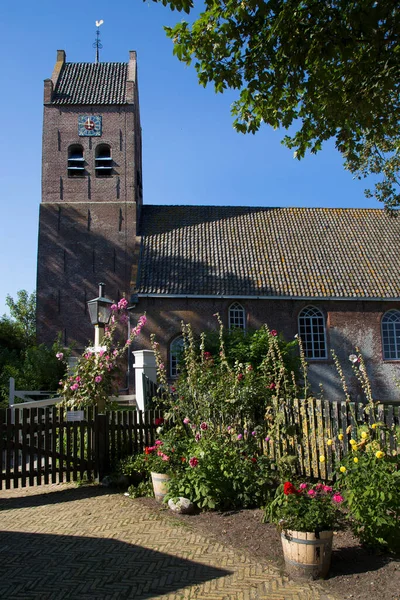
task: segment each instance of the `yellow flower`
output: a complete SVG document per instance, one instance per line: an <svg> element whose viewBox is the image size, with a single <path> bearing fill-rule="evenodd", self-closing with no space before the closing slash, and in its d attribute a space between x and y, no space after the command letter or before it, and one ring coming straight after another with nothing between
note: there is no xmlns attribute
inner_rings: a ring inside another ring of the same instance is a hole
<svg viewBox="0 0 400 600"><path fill-rule="evenodd" d="M375 453L376 458L380 459L384 457L384 452L380 451L377 451L376 454Z"/></svg>
<svg viewBox="0 0 400 600"><path fill-rule="evenodd" d="M332 439L328 439L327 442L327 446L331 446L333 444L333 440Z"/></svg>
<svg viewBox="0 0 400 600"><path fill-rule="evenodd" d="M378 425L375 423L374 422L371 426L371 427L374 431L376 429Z"/></svg>
<svg viewBox="0 0 400 600"><path fill-rule="evenodd" d="M338 437L339 440L342 441L344 437L343 434L339 434Z"/></svg>
<svg viewBox="0 0 400 600"><path fill-rule="evenodd" d="M353 461L355 462L353 463L358 463L359 461L360 460L356 457L354 457Z"/></svg>
<svg viewBox="0 0 400 600"><path fill-rule="evenodd" d="M354 446L358 444L357 443L356 440L352 439L350 441L350 445Z"/></svg>
<svg viewBox="0 0 400 600"><path fill-rule="evenodd" d="M319 458L319 460L322 464L323 463L325 462L325 456L321 455Z"/></svg>
<svg viewBox="0 0 400 600"><path fill-rule="evenodd" d="M341 466L340 468L340 472L344 473L346 472L346 468L345 466Z"/></svg>
<svg viewBox="0 0 400 600"><path fill-rule="evenodd" d="M368 433L364 431L364 432L361 433L361 437L362 439L366 439L368 437Z"/></svg>

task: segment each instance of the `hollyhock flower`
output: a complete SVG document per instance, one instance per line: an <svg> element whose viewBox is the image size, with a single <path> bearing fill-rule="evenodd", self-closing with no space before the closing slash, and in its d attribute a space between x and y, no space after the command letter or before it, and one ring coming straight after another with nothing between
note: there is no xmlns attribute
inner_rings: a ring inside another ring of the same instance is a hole
<svg viewBox="0 0 400 600"><path fill-rule="evenodd" d="M139 318L138 323L142 326L144 326L145 325L147 321L147 317L144 315L143 315Z"/></svg>
<svg viewBox="0 0 400 600"><path fill-rule="evenodd" d="M315 490L310 489L309 491L308 489L308 495L311 497L315 496L316 494Z"/></svg>
<svg viewBox="0 0 400 600"><path fill-rule="evenodd" d="M76 391L79 387L78 383L74 383L71 387L70 385L70 389L73 391Z"/></svg>
<svg viewBox="0 0 400 600"><path fill-rule="evenodd" d="M102 381L102 377L103 376L99 375L95 377L95 381L96 383L100 383Z"/></svg>
<svg viewBox="0 0 400 600"><path fill-rule="evenodd" d="M200 425L200 429L204 431L208 429L208 426L206 422L202 422Z"/></svg>
<svg viewBox="0 0 400 600"><path fill-rule="evenodd" d="M271 330L270 333L273 337L276 337L277 335L277 331L275 330Z"/></svg>
<svg viewBox="0 0 400 600"><path fill-rule="evenodd" d="M299 487L302 490L306 489L308 486L308 484L306 483L301 483Z"/></svg>
<svg viewBox="0 0 400 600"><path fill-rule="evenodd" d="M193 468L197 466L199 461L198 460L196 457L191 457L189 460L189 466Z"/></svg>
<svg viewBox="0 0 400 600"><path fill-rule="evenodd" d="M252 436L256 436L256 431L252 431L251 434Z"/></svg>
<svg viewBox="0 0 400 600"><path fill-rule="evenodd" d="M318 492L319 491L323 489L323 485L322 483L317 483L319 484L316 484L315 488Z"/></svg>
<svg viewBox="0 0 400 600"><path fill-rule="evenodd" d="M243 437L243 435L242 434L238 434L237 436L237 440L241 440Z"/></svg>
<svg viewBox="0 0 400 600"><path fill-rule="evenodd" d="M189 424L190 423L190 419L187 417L186 416L183 420L184 425L185 424Z"/></svg>
<svg viewBox="0 0 400 600"><path fill-rule="evenodd" d="M118 302L118 309L122 310L126 308L128 305L127 299L123 298Z"/></svg>
<svg viewBox="0 0 400 600"><path fill-rule="evenodd" d="M251 460L252 463L256 463L257 462L257 458L256 457L252 457Z"/></svg>
<svg viewBox="0 0 400 600"><path fill-rule="evenodd" d="M127 324L128 320L128 316L125 314L121 314L119 318L119 322L122 324Z"/></svg>
<svg viewBox="0 0 400 600"><path fill-rule="evenodd" d="M80 376L76 376L75 379L75 381L79 383L81 381L81 377Z"/></svg>
<svg viewBox="0 0 400 600"><path fill-rule="evenodd" d="M243 380L244 376L243 373L239 373L237 376L237 380L239 381Z"/></svg>
<svg viewBox="0 0 400 600"><path fill-rule="evenodd" d="M200 441L201 437L201 435L202 434L198 433L195 435L195 439L197 442Z"/></svg>
<svg viewBox="0 0 400 600"><path fill-rule="evenodd" d="M56 355L56 358L59 360L63 360L64 354L62 352L58 352Z"/></svg>
<svg viewBox="0 0 400 600"><path fill-rule="evenodd" d="M273 382L269 385L269 389L270 389L272 390L276 388L276 384Z"/></svg>
<svg viewBox="0 0 400 600"><path fill-rule="evenodd" d="M270 440L270 436L266 436L265 438L265 442L269 442Z"/></svg>
<svg viewBox="0 0 400 600"><path fill-rule="evenodd" d="M112 304L110 308L112 312L113 311L117 311L118 309L117 305L115 304L116 303Z"/></svg>
<svg viewBox="0 0 400 600"><path fill-rule="evenodd" d="M227 426L227 431L230 432L232 428L231 426Z"/></svg>
<svg viewBox="0 0 400 600"><path fill-rule="evenodd" d="M246 370L249 372L253 371L253 369L252 365L248 365Z"/></svg>
<svg viewBox="0 0 400 600"><path fill-rule="evenodd" d="M285 482L284 485L284 494L286 495L297 494L298 492L298 491L293 484L289 482Z"/></svg>
<svg viewBox="0 0 400 600"><path fill-rule="evenodd" d="M349 354L349 360L354 364L358 362L358 358L355 354L351 354L350 356Z"/></svg>
<svg viewBox="0 0 400 600"><path fill-rule="evenodd" d="M171 393L172 393L176 392L176 388L173 386L172 385L170 389Z"/></svg>
<svg viewBox="0 0 400 600"><path fill-rule="evenodd" d="M159 446L163 445L163 442L160 440L156 440L155 442L155 446Z"/></svg>
<svg viewBox="0 0 400 600"><path fill-rule="evenodd" d="M101 349L100 349L99 353L99 357L101 357L105 354L105 350Z"/></svg>
<svg viewBox="0 0 400 600"><path fill-rule="evenodd" d="M114 350L113 353L114 356L117 356L118 355L118 351L116 350Z"/></svg>
<svg viewBox="0 0 400 600"><path fill-rule="evenodd" d="M331 493L333 489L332 488L331 486L324 485L323 488L324 492L329 493Z"/></svg>
<svg viewBox="0 0 400 600"><path fill-rule="evenodd" d="M247 429L244 429L244 434L246 435L248 433Z"/></svg>
<svg viewBox="0 0 400 600"><path fill-rule="evenodd" d="M195 430L196 429L196 425L194 424L192 424L191 427L192 430Z"/></svg>
<svg viewBox="0 0 400 600"><path fill-rule="evenodd" d="M338 493L335 493L332 498L332 499L335 503L339 503L343 502L344 498Z"/></svg>
<svg viewBox="0 0 400 600"><path fill-rule="evenodd" d="M165 367L164 363L160 363L159 365L159 369L162 370L166 369L165 368Z"/></svg>
<svg viewBox="0 0 400 600"><path fill-rule="evenodd" d="M205 360L209 360L211 357L212 356L210 352L207 351L203 353L203 355L205 359Z"/></svg>
<svg viewBox="0 0 400 600"><path fill-rule="evenodd" d="M156 418L154 422L155 426L158 426L163 424L164 422L164 418L162 417L158 417L160 418Z"/></svg>

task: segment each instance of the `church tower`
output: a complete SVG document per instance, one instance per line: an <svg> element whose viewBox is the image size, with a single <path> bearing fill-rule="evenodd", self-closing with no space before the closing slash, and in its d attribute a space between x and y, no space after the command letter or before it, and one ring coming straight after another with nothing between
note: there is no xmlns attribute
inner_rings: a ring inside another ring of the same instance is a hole
<svg viewBox="0 0 400 600"><path fill-rule="evenodd" d="M142 152L136 54L131 50L128 63L68 63L64 50L59 50L52 76L44 81L44 103L42 181L42 201L40 206L37 287L37 333L39 342L52 343L60 331L63 343L83 348L94 335L87 311L87 301L97 296L99 282L104 282L106 295L117 302L123 295L129 299L133 266L135 262L137 225L142 201Z"/></svg>

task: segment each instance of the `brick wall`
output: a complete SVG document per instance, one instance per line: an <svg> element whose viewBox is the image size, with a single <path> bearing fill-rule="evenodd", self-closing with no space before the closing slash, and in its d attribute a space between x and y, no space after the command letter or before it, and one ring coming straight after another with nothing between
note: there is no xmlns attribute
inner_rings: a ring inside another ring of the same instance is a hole
<svg viewBox="0 0 400 600"><path fill-rule="evenodd" d="M352 373L348 357L358 345L366 361L368 373L373 381L374 398L382 400L400 401L400 391L395 384L395 378L400 379L400 363L383 361L382 356L381 331L381 317L388 309L399 308L399 303L391 302L326 301L310 302L290 300L244 300L240 302L246 311L248 329L256 329L266 322L270 328L283 333L287 340L293 339L298 331L297 321L299 312L310 303L323 311L326 321L328 351L334 348L346 373L354 398L360 397L360 391L356 379ZM160 345L164 360L168 363L168 347L172 340L179 335L181 321L190 322L196 334L208 329L215 329L217 325L214 313L219 312L226 326L227 322L228 309L233 300L207 299L181 299L141 298L132 315L132 321L146 311L148 322L134 348L150 348L150 333L154 332ZM323 385L326 398L343 399L343 395L332 359L320 361L310 361L309 373L315 394L319 392L319 383Z"/></svg>

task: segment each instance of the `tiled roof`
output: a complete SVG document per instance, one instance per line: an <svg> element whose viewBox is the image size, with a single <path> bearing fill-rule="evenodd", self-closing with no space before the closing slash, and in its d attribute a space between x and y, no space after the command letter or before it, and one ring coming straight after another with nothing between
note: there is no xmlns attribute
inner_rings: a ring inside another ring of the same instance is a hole
<svg viewBox="0 0 400 600"><path fill-rule="evenodd" d="M65 63L62 68L52 99L52 104L73 104L94 105L103 104L110 105L126 103L126 86L128 63Z"/></svg>
<svg viewBox="0 0 400 600"><path fill-rule="evenodd" d="M400 298L400 218L395 218L378 209L269 208L194 206L162 206L148 205L143 207L141 227L141 255L136 292L140 294L221 295L237 296L367 298Z"/></svg>

